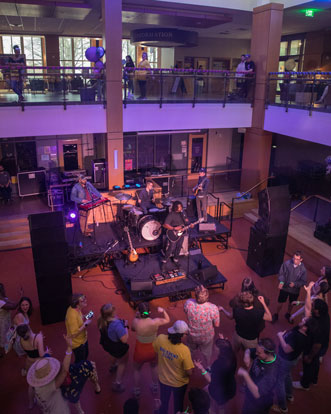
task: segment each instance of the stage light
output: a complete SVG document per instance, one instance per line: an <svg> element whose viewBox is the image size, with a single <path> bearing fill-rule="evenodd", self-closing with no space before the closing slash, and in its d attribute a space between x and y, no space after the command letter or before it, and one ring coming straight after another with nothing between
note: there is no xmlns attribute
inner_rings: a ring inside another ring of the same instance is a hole
<svg viewBox="0 0 331 414"><path fill-rule="evenodd" d="M128 184L125 184L124 187L125 188L129 188L132 187Z"/></svg>
<svg viewBox="0 0 331 414"><path fill-rule="evenodd" d="M115 190L119 190L122 188L118 185L114 185L113 188Z"/></svg>
<svg viewBox="0 0 331 414"><path fill-rule="evenodd" d="M137 183L134 185L138 188L141 188L141 185Z"/></svg>
<svg viewBox="0 0 331 414"><path fill-rule="evenodd" d="M76 221L77 217L77 212L73 210L70 210L68 213L67 218L68 216L68 221L72 223L74 223Z"/></svg>

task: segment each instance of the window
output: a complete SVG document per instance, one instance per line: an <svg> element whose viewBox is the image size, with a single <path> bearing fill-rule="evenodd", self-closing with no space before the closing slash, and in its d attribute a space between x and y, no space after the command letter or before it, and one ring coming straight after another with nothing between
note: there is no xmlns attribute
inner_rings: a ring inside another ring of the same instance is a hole
<svg viewBox="0 0 331 414"><path fill-rule="evenodd" d="M26 61L27 66L43 66L43 38L38 36L10 36L4 35L2 36L3 52L6 54L13 54L13 46L17 45L21 48L21 53L25 55ZM42 73L42 69L37 69L35 70L31 69L27 71L30 72Z"/></svg>
<svg viewBox="0 0 331 414"><path fill-rule="evenodd" d="M59 37L60 61L60 65L70 67L90 67L91 63L85 57L85 52L91 45L91 38L69 37ZM73 73L82 73L82 69L75 69ZM66 69L65 72L73 72L69 69Z"/></svg>
<svg viewBox="0 0 331 414"><path fill-rule="evenodd" d="M125 60L127 55L131 56L132 59L135 64L136 64L136 49L135 45L132 45L128 39L123 39L122 42L122 60Z"/></svg>
<svg viewBox="0 0 331 414"><path fill-rule="evenodd" d="M299 55L301 50L301 44L302 44L301 40L292 40L290 44L290 52L289 54L293 56L294 55Z"/></svg>
<svg viewBox="0 0 331 414"><path fill-rule="evenodd" d="M148 60L151 66L151 68L157 68L158 66L158 48L148 47L147 50L148 56Z"/></svg>
<svg viewBox="0 0 331 414"><path fill-rule="evenodd" d="M124 158L124 170L127 171L135 170L137 169L136 160L136 136L124 136L123 148Z"/></svg>
<svg viewBox="0 0 331 414"><path fill-rule="evenodd" d="M288 43L287 41L282 41L280 44L280 56L285 56L287 55Z"/></svg>
<svg viewBox="0 0 331 414"><path fill-rule="evenodd" d="M154 136L150 135L145 135L147 136L139 136L138 139L138 168L141 169L145 169L152 168L154 165Z"/></svg>

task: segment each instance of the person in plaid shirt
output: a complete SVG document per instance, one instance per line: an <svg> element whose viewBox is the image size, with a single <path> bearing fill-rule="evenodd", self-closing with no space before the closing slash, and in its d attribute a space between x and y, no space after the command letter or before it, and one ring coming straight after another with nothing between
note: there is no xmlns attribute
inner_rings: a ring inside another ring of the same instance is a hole
<svg viewBox="0 0 331 414"><path fill-rule="evenodd" d="M209 291L202 285L195 288L195 293L196 299L190 299L185 302L184 306L184 310L187 315L189 328L188 345L191 350L199 349L206 359L209 366L212 354L213 344L215 333L214 327L219 327L219 311L216 305L208 302L209 296Z"/></svg>

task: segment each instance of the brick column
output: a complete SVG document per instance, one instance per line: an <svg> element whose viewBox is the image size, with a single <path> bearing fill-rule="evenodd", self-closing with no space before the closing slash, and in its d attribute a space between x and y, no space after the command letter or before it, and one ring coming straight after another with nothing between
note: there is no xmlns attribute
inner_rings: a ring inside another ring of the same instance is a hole
<svg viewBox="0 0 331 414"><path fill-rule="evenodd" d="M242 166L241 189L243 191L247 190L258 182L268 177L272 136L270 132L264 131L265 94L266 90L268 73L278 71L279 53L282 28L283 8L283 4L271 3L253 9L251 52L252 59L256 65L256 84L254 104L252 120L252 128L248 128L245 135ZM261 189L267 185L265 184Z"/></svg>
<svg viewBox="0 0 331 414"><path fill-rule="evenodd" d="M123 115L122 92L122 0L108 1L110 0L103 0L103 14L104 28L103 39L106 52L106 99L107 103L106 114L106 124L107 129L106 140L106 150L108 165L108 180L110 189L115 185L123 185L124 181L123 154Z"/></svg>

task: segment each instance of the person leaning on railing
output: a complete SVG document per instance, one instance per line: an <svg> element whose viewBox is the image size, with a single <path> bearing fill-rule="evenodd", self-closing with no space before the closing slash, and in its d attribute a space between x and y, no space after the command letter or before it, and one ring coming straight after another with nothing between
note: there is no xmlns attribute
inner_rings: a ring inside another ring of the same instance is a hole
<svg viewBox="0 0 331 414"><path fill-rule="evenodd" d="M140 70L136 71L136 78L137 78L140 90L140 94L142 94L137 98L140 99L146 99L146 93L148 69L152 69L148 60L148 56L146 52L143 52L142 56L142 60L139 62L138 67L140 69L147 69L145 70Z"/></svg>
<svg viewBox="0 0 331 414"><path fill-rule="evenodd" d="M11 88L18 96L19 103L24 100L23 93L23 76L24 70L21 68L27 65L26 64L24 56L20 54L20 48L18 45L14 45L13 48L15 55L8 58L8 63L10 67L9 78L9 84Z"/></svg>

